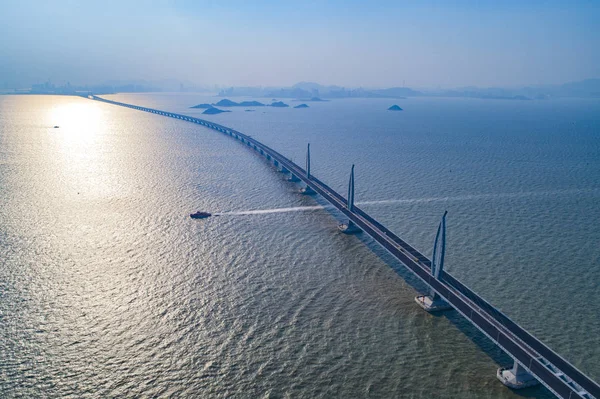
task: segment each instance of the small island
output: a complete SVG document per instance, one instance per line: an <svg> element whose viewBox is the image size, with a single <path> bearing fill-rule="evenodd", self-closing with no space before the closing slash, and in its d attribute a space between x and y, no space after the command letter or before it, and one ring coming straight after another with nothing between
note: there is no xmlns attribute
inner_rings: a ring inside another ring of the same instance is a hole
<svg viewBox="0 0 600 399"><path fill-rule="evenodd" d="M264 106L266 105L262 103L257 101L243 101L238 104L240 106L252 107L250 106Z"/></svg>
<svg viewBox="0 0 600 399"><path fill-rule="evenodd" d="M235 102L228 99L223 99L221 100L215 104L213 104L213 105L225 107L239 106L239 104Z"/></svg>
<svg viewBox="0 0 600 399"><path fill-rule="evenodd" d="M229 112L231 111L219 110L215 111L216 107L260 107L264 106L281 107L289 107L289 105L284 103L281 101L275 101L275 99L271 105L265 104L258 101L243 101L238 103L228 99L223 99L213 104L198 104L189 108L202 108L206 109L205 114L215 114L223 112ZM295 108L306 108L309 106L305 104L301 104Z"/></svg>
<svg viewBox="0 0 600 399"><path fill-rule="evenodd" d="M318 97L311 97L313 98L308 98L302 99L302 98L294 100L295 101L312 102L328 102L329 100L322 99Z"/></svg>
<svg viewBox="0 0 600 399"><path fill-rule="evenodd" d="M397 105L392 105L392 106L388 108L388 110L393 111L402 111L403 109Z"/></svg>
<svg viewBox="0 0 600 399"><path fill-rule="evenodd" d="M306 104L300 104L296 106L293 108L299 109L308 108L310 107Z"/></svg>
<svg viewBox="0 0 600 399"><path fill-rule="evenodd" d="M203 114L212 115L218 114L226 112L232 112L228 110L223 110L213 107L209 108L207 108L203 113Z"/></svg>
<svg viewBox="0 0 600 399"><path fill-rule="evenodd" d="M216 103L211 106L231 107L235 107L239 106L248 107L264 106L266 105L257 101L243 101L239 103L233 101L228 99L223 99Z"/></svg>

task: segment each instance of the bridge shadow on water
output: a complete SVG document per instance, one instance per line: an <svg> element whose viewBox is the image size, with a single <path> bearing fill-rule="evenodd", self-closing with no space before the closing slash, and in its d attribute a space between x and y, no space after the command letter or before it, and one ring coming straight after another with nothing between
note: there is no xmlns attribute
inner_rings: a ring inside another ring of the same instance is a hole
<svg viewBox="0 0 600 399"><path fill-rule="evenodd" d="M513 358L507 354L469 321L463 317L460 313L454 310L430 313L428 314L437 318L445 318L461 332L483 352L488 356L500 367L512 367L513 363ZM388 266L411 287L418 293L429 293L430 289L428 285L415 275L397 259L383 248L383 247L367 234L365 232L353 235L384 263ZM528 388L517 390L510 389L516 395L527 398L556 398L547 388L540 384L540 385ZM335 208L331 206L328 202L319 196L313 196L314 200L320 205L333 217L340 222L345 221L346 217ZM496 378L493 374L489 378ZM501 384L499 380L497 384Z"/></svg>

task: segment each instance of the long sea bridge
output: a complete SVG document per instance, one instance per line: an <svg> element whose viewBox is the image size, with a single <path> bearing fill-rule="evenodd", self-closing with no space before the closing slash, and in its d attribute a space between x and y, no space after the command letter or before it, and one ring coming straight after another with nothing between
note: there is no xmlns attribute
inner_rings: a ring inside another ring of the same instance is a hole
<svg viewBox="0 0 600 399"><path fill-rule="evenodd" d="M600 399L600 385L587 376L516 323L444 270L446 212L443 216L437 231L431 260L363 211L354 204L354 165L351 172L347 198L345 198L310 173L310 144L307 149L306 168L301 167L275 150L249 136L228 127L206 120L189 116L110 100L89 94L89 99L195 123L229 136L254 150L271 162L282 172L290 175L289 181L304 182L303 194L319 194L348 218L348 222L340 226L341 231L348 234L364 231L422 280L430 289L429 294L417 296L416 302L426 310L432 312L454 309L467 319L492 341L514 359L513 367L498 369L497 376L505 385L517 389L541 383L558 397L568 399L580 398L589 399Z"/></svg>

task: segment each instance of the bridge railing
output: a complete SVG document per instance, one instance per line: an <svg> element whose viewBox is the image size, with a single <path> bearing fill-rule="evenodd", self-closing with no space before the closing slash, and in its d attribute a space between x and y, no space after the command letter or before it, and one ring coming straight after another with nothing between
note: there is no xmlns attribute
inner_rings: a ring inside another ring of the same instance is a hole
<svg viewBox="0 0 600 399"><path fill-rule="evenodd" d="M538 354L566 374L591 395L600 398L600 387L593 381L505 315L444 270L437 281L429 272L431 263L429 259L359 208L354 207L353 212L344 207L346 199L314 176L307 178L305 170L280 153L245 134L213 122L184 115L135 106L93 96L93 99L105 102L143 110L148 112L166 114L174 118L188 120L222 132L236 135L271 157L289 170L317 192L329 201L399 259L420 278L431 286L460 312L478 326L485 334L511 354L542 380L552 384L551 389L563 397L570 397L574 392L568 381L563 380L538 358ZM488 317L500 324L507 332L514 335L509 336L486 318ZM516 342L515 337L534 351L524 349ZM477 311L469 304L465 301L474 303ZM479 315L480 311L486 313L486 317Z"/></svg>

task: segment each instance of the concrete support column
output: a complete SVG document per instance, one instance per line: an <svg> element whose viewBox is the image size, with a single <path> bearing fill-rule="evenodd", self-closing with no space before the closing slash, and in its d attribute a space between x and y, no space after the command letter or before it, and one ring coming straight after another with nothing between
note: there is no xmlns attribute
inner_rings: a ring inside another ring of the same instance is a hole
<svg viewBox="0 0 600 399"><path fill-rule="evenodd" d="M300 190L301 194L306 195L315 195L316 193L310 186L306 186Z"/></svg>
<svg viewBox="0 0 600 399"><path fill-rule="evenodd" d="M539 381L532 375L522 366L515 360L512 368L499 368L497 372L497 378L505 385L513 389L520 389L537 385L539 384Z"/></svg>

